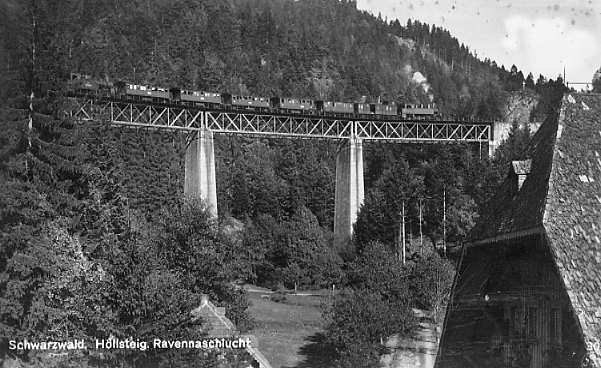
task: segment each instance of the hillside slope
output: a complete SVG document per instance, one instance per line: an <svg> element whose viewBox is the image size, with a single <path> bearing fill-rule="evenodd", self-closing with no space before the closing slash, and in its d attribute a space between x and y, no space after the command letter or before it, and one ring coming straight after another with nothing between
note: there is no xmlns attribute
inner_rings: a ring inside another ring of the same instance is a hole
<svg viewBox="0 0 601 368"><path fill-rule="evenodd" d="M300 96L341 100L378 99L401 102L436 102L448 115L498 117L507 73L488 60L481 61L446 30L418 22L402 25L397 21L389 22L357 9L355 2L332 0L233 0L173 1L87 2L84 7L79 0L64 0L52 5L41 2L38 6L41 13L37 28L52 27L39 36L37 75L39 90L56 89L70 72L82 72L96 76L123 79L138 83L232 92L241 94ZM8 21L2 27L6 34L23 32L22 12L27 12L26 5L10 0L4 6ZM5 42L4 48L15 52L8 64L25 72L29 69L27 51L18 49L19 39ZM413 78L417 71L425 78Z"/></svg>

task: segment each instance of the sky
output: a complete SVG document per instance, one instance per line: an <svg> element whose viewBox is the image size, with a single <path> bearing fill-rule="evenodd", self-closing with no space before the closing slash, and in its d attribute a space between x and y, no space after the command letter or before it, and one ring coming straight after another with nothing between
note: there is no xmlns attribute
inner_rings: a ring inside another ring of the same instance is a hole
<svg viewBox="0 0 601 368"><path fill-rule="evenodd" d="M601 0L522 0L357 0L357 7L389 20L398 19L404 25L409 18L446 28L451 34L477 54L482 59L487 57L509 69L513 63L526 75L530 72L537 78L539 74L555 79L565 69L567 82L590 82L596 70L601 69Z"/></svg>

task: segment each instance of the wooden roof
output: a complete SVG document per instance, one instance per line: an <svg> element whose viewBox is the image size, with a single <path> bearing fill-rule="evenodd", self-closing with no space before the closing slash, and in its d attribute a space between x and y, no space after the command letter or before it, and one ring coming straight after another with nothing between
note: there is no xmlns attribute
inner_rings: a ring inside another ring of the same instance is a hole
<svg viewBox="0 0 601 368"><path fill-rule="evenodd" d="M519 164L518 171L530 171L520 190L516 189L516 175L509 175L481 215L479 221L470 234L471 245L493 246L496 241L505 238L519 238L528 234L539 233L547 238L550 251L580 324L581 332L587 345L587 354L594 367L601 367L601 350L592 348L601 341L601 94L570 93L564 96L559 116L549 118L531 140L525 159L531 159L529 170L523 170Z"/></svg>
<svg viewBox="0 0 601 368"><path fill-rule="evenodd" d="M601 367L601 350L599 346L601 338L601 94L571 94L564 97L558 124L556 141L553 153L553 160L549 180L549 186L543 220L543 224L551 250L573 307L578 317L589 355L594 367Z"/></svg>

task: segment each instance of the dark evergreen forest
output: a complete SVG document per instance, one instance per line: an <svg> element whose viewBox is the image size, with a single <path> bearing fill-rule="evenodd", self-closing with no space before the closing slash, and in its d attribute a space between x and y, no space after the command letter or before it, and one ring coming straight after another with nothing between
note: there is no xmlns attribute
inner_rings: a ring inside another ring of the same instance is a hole
<svg viewBox="0 0 601 368"><path fill-rule="evenodd" d="M462 119L500 119L508 94L527 88L541 100L530 116L537 122L556 112L564 81L524 75L515 65L508 68L478 57L443 28L414 21L403 24L357 10L354 2L331 0L179 0L91 1L87 0L33 1L6 0L0 6L0 86L0 234L0 352L5 359L7 337L48 339L87 338L94 336L197 336L199 329L186 315L199 303L201 292L227 307L228 315L243 330L253 327L246 297L232 282L243 281L279 289L301 288L312 289L341 285L351 289L329 311L330 343L338 349L341 366L362 356L377 359L376 336L396 331L409 331L412 323L406 313L410 307L438 309L446 296L423 293L438 281L427 275L444 274L447 293L453 268L442 255L441 244L460 245L513 159L520 157L531 132L514 127L494 158L487 158L487 148L473 145L431 145L365 144L365 199L351 244L337 244L332 237L335 176L336 142L260 139L230 136L216 137L219 222L210 221L201 203L182 200L185 137L179 133L116 128L99 123L83 125L66 118L62 112L66 81L71 71L143 84L255 95L304 97L348 101L394 101L398 103L436 103L444 115ZM196 357L183 354L122 352L100 356L71 355L64 361L45 361L43 354L23 353L9 355L36 366L80 366L84 360L93 366L148 366L218 366L218 354ZM376 299L381 310L389 307L396 322L362 320L367 334L352 337L348 332L355 322L345 319L351 300L367 314ZM410 263L400 266L395 252L402 204L406 205ZM385 286L388 270L407 282ZM227 356L232 366L243 366L246 356ZM443 196L446 202L446 226L443 231ZM30 95L34 113L29 127ZM423 211L421 243L419 211Z"/></svg>

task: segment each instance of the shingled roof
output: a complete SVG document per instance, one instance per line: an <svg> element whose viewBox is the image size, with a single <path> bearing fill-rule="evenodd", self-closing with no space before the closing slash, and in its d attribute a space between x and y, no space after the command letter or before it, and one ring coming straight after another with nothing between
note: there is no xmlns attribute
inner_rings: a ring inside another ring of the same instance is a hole
<svg viewBox="0 0 601 368"><path fill-rule="evenodd" d="M589 355L595 367L601 367L601 351L598 344L601 339L601 94L573 94L566 96L563 100L549 183L546 207L543 219L543 223L559 272L562 277L571 302L580 323Z"/></svg>
<svg viewBox="0 0 601 368"><path fill-rule="evenodd" d="M581 332L587 346L587 354L594 367L601 367L601 351L598 344L601 339L601 94L570 93L564 96L559 116L548 119L537 132L530 143L525 159L531 159L531 168L521 188L518 188L516 175L513 169L492 200L482 214L478 223L470 234L471 245L492 246L498 240L516 238L535 233L545 235L555 263L562 279L581 328Z"/></svg>

